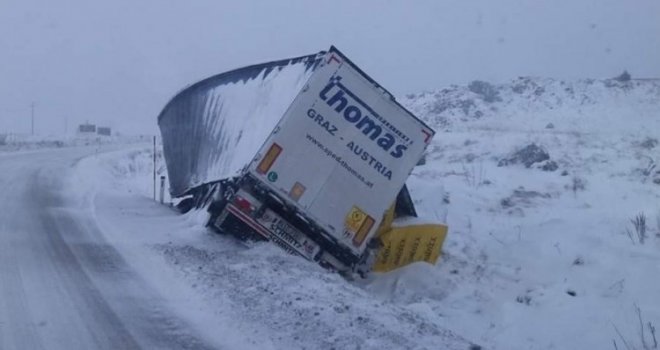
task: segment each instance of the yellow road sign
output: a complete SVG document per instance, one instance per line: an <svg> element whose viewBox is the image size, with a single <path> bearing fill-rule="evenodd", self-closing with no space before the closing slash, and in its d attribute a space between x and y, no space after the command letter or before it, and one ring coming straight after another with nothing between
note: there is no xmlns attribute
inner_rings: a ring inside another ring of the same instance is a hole
<svg viewBox="0 0 660 350"><path fill-rule="evenodd" d="M431 264L435 264L440 254L442 246L447 234L447 226L439 224L422 224L399 227L395 227L382 234L380 238L383 243L383 247L379 250L373 270L379 272L386 272L409 264L414 262L423 261Z"/></svg>

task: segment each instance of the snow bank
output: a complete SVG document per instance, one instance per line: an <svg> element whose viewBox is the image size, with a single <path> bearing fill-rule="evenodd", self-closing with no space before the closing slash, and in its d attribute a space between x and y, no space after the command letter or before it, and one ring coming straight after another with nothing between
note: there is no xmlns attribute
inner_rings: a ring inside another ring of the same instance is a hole
<svg viewBox="0 0 660 350"><path fill-rule="evenodd" d="M204 228L206 213L193 211L181 217L168 207L154 203L142 189L151 172L148 160L151 155L147 149L135 149L103 154L85 159L78 164L76 185L93 204L99 225L109 241L140 271L151 284L157 287L179 312L207 334L214 334L219 344L227 344L228 348L264 349L399 349L403 348L434 349L440 344L445 349L468 349L469 343L448 329L446 320L436 318L432 321L396 304L376 300L359 285L353 285L338 275L324 270L315 264L287 254L278 247L268 243L244 245L231 237L221 236ZM98 180L84 181L92 177Z"/></svg>

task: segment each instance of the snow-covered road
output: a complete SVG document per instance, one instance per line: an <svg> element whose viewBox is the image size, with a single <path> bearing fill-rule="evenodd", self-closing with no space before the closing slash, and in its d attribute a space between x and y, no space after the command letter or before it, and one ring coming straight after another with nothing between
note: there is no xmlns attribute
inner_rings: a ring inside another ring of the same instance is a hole
<svg viewBox="0 0 660 350"><path fill-rule="evenodd" d="M216 348L173 312L166 301L127 264L121 254L105 240L84 201L77 200L66 190L66 179L79 159L98 151L94 148L72 148L0 155L0 349L134 349L138 348L169 349L195 349Z"/></svg>

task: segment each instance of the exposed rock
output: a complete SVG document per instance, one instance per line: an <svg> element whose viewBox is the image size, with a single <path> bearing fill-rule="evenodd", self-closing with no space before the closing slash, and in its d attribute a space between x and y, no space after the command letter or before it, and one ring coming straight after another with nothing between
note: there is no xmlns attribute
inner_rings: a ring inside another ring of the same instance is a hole
<svg viewBox="0 0 660 350"><path fill-rule="evenodd" d="M550 159L549 153L541 147L535 144L530 144L519 150L513 153L510 157L502 159L498 162L498 166L506 166L520 163L524 165L529 169L533 164L542 162Z"/></svg>
<svg viewBox="0 0 660 350"><path fill-rule="evenodd" d="M618 76L613 79L616 80L620 82L626 82L631 80L631 75L626 71L628 70L623 70L625 71Z"/></svg>
<svg viewBox="0 0 660 350"><path fill-rule="evenodd" d="M468 89L472 92L482 97L484 101L489 103L501 101L498 90L491 84L487 82L483 81L475 80L468 85Z"/></svg>
<svg viewBox="0 0 660 350"><path fill-rule="evenodd" d="M658 139L647 137L644 141L640 142L639 146L645 149L651 149L655 148L658 144L659 143Z"/></svg>
<svg viewBox="0 0 660 350"><path fill-rule="evenodd" d="M541 170L550 172L555 171L557 170L559 166L558 165L555 161L551 160L547 160L549 161L546 161L539 167Z"/></svg>
<svg viewBox="0 0 660 350"><path fill-rule="evenodd" d="M515 189L510 196L505 198L500 201L500 205L504 208L511 208L517 206L524 206L529 207L534 205L534 200L539 199L548 199L552 196L548 193L542 193L537 191L533 191L527 190L523 187L518 187L520 188Z"/></svg>

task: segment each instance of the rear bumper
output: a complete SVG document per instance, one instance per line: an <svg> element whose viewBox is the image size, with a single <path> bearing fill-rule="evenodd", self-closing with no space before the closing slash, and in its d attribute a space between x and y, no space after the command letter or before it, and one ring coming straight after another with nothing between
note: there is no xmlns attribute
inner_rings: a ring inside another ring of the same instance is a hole
<svg viewBox="0 0 660 350"><path fill-rule="evenodd" d="M218 230L236 235L243 239L260 240L267 240L271 241L289 253L300 256L311 261L318 261L320 256L321 247L310 238L298 230L292 225L271 210L268 209L257 218L248 215L232 204L228 204L212 225Z"/></svg>
<svg viewBox="0 0 660 350"><path fill-rule="evenodd" d="M210 226L221 232L231 234L243 240L269 240L290 253L301 256L308 260L316 261L321 265L339 271L349 271L359 264L363 256L357 256L334 239L320 227L295 208L290 206L275 194L260 186L249 177L245 177L239 183L235 184L234 191L219 201L213 203L209 208L211 215Z"/></svg>

